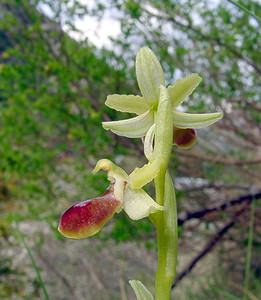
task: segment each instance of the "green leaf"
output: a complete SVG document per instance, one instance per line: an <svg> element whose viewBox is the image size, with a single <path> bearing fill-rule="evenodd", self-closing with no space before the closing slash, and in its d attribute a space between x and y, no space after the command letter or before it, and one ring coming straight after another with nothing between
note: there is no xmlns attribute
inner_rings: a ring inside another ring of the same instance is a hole
<svg viewBox="0 0 261 300"><path fill-rule="evenodd" d="M130 280L129 282L135 293L137 298L137 300L154 300L154 298L150 292L140 281L136 280Z"/></svg>

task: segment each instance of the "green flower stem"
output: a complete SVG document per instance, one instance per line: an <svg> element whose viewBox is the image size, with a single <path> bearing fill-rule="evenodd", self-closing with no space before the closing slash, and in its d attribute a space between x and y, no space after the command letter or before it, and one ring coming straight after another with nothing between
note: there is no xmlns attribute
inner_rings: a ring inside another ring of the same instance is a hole
<svg viewBox="0 0 261 300"><path fill-rule="evenodd" d="M169 163L172 146L173 132L173 123L171 105L171 103L166 87L161 87L159 105L157 115L155 130L155 146L152 160L153 159L159 161L159 171L154 181L155 182L156 200L160 205L164 205L164 211L156 214L155 223L157 235L158 257L158 266L156 274L155 291L156 289L156 300L169 300L170 298L171 285L176 273L177 249L177 219L175 193L172 181L167 169Z"/></svg>
<svg viewBox="0 0 261 300"><path fill-rule="evenodd" d="M158 257L158 265L156 274L155 289L155 299L158 300L169 300L170 298L170 286L169 281L166 275L166 267L167 261L166 256L168 244L167 238L165 234L164 233L164 214L160 212L158 218L156 228L157 237Z"/></svg>
<svg viewBox="0 0 261 300"><path fill-rule="evenodd" d="M167 238L168 244L166 256L167 257L166 268L166 273L169 280L170 288L176 275L177 258L178 250L178 232L177 213L177 209L175 191L173 182L168 170L165 177L165 194L164 205L165 209L164 216L164 220L165 234Z"/></svg>
<svg viewBox="0 0 261 300"><path fill-rule="evenodd" d="M175 192L172 180L168 172L165 174L160 173L155 180L156 196L157 202L160 203L164 202L164 211L157 214L156 224L158 255L158 267L156 275L156 300L169 300L170 296L171 286L176 275L177 255L178 251L177 218L177 213Z"/></svg>
<svg viewBox="0 0 261 300"><path fill-rule="evenodd" d="M161 170L158 175L155 179L154 181L155 185L156 199L156 201L158 204L163 206L164 204L164 194L165 178L166 170Z"/></svg>

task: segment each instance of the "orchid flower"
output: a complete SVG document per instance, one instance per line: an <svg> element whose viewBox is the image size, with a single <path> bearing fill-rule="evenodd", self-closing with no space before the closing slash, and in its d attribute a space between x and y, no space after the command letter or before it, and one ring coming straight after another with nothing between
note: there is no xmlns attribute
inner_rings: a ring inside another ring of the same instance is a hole
<svg viewBox="0 0 261 300"><path fill-rule="evenodd" d="M163 207L158 204L142 189L132 189L129 185L129 179L127 173L122 169L107 159L103 159L98 161L93 171L95 173L101 170L108 171L108 178L111 184L102 196L75 204L65 211L61 217L58 229L65 237L75 239L80 239L89 237L94 235L112 218L115 213L119 213L123 209L132 220L138 220L148 216L152 213L163 210Z"/></svg>
<svg viewBox="0 0 261 300"><path fill-rule="evenodd" d="M126 95L109 95L105 103L110 108L123 112L134 113L139 115L133 118L117 121L103 122L102 125L106 130L110 130L118 135L131 138L144 137L144 154L150 162L141 168L136 168L130 176L130 185L134 188L140 188L156 177L159 170L159 161L153 148L155 131L158 123L158 129L164 122L165 114L160 111L160 97L169 97L171 104L167 109L172 110L173 136L174 144L183 148L189 148L195 141L195 129L207 127L222 118L222 112L199 114L194 114L177 111L177 107L185 101L192 93L201 81L201 77L197 74L192 74L182 79L178 80L172 85L168 86L163 92L165 85L164 73L158 60L152 51L149 48L145 47L139 50L136 59L136 72L137 80L142 96ZM163 132L167 128L162 128ZM162 110L166 109L166 105Z"/></svg>
<svg viewBox="0 0 261 300"><path fill-rule="evenodd" d="M108 96L105 104L109 107L118 111L132 113L139 115L133 118L117 121L103 122L102 124L105 129L113 132L118 135L133 138L144 137L148 131L154 127L159 102L160 90L161 85L165 86L164 74L161 66L158 60L152 51L148 47L144 47L139 50L136 59L136 72L137 80L142 96L113 94ZM167 87L168 92L172 103L173 119L173 123L174 127L185 129L188 128L195 128L195 129L207 127L222 118L222 113L193 114L181 112L176 110L179 105L183 103L199 84L202 79L198 74L191 74L184 78L176 81L174 84Z"/></svg>

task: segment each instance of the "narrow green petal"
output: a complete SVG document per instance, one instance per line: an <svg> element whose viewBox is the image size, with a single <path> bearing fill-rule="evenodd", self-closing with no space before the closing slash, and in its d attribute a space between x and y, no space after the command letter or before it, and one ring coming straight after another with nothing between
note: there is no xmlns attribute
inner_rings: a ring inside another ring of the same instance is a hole
<svg viewBox="0 0 261 300"><path fill-rule="evenodd" d="M172 85L171 84L168 88L169 95L173 106L176 107L182 103L188 96L192 94L192 93L199 84L201 82L202 78L197 74L191 74L182 79L178 80Z"/></svg>
<svg viewBox="0 0 261 300"><path fill-rule="evenodd" d="M140 96L128 95L122 95L114 94L108 96L105 103L107 106L118 111L132 113L141 114L145 112L149 109L148 105L144 98Z"/></svg>
<svg viewBox="0 0 261 300"><path fill-rule="evenodd" d="M155 300L150 292L140 281L136 280L130 280L129 282L134 291L137 298L137 300Z"/></svg>
<svg viewBox="0 0 261 300"><path fill-rule="evenodd" d="M193 114L174 111L173 114L173 122L176 127L181 128L193 128L195 129L208 127L219 120L223 117L223 113L221 112L212 113L200 114Z"/></svg>
<svg viewBox="0 0 261 300"><path fill-rule="evenodd" d="M136 138L144 136L149 128L152 126L153 122L153 114L149 111L148 111L143 114L133 118L118 121L104 122L102 124L105 130L110 130L113 132L118 135L127 137L132 138Z"/></svg>
<svg viewBox="0 0 261 300"><path fill-rule="evenodd" d="M154 105L158 101L160 90L159 92L160 85L165 85L164 74L162 68L157 58L153 52L147 47L142 47L139 51L136 57L136 73L138 84L142 94L150 105Z"/></svg>
<svg viewBox="0 0 261 300"><path fill-rule="evenodd" d="M139 168L135 168L133 172L129 175L129 181L132 189L138 189L142 187L151 181L157 176L160 169L160 160L155 159L150 163L144 165L143 167Z"/></svg>
<svg viewBox="0 0 261 300"><path fill-rule="evenodd" d="M144 153L147 159L150 161L152 157L153 151L153 145L155 133L155 124L153 124L147 132L144 141Z"/></svg>
<svg viewBox="0 0 261 300"><path fill-rule="evenodd" d="M127 187L125 190L123 198L123 208L129 217L133 220L138 220L144 218L148 216L152 213L154 213L160 210L163 210L163 207L161 206L152 199L145 191L141 189L137 189L135 190Z"/></svg>

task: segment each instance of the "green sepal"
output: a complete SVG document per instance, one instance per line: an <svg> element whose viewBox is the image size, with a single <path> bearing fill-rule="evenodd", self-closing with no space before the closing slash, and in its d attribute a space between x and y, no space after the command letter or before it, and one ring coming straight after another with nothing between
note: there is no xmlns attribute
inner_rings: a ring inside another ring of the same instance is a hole
<svg viewBox="0 0 261 300"><path fill-rule="evenodd" d="M106 100L105 105L111 108L121 112L135 113L139 115L144 113L149 110L149 107L146 101L143 97L139 96L129 95L124 95L112 94L114 95L109 95Z"/></svg>
<svg viewBox="0 0 261 300"><path fill-rule="evenodd" d="M192 128L196 129L203 128L207 127L213 124L219 120L223 117L223 113L221 112L212 113L200 114L183 113L183 112L174 111L173 114L173 121L174 125L178 128Z"/></svg>
<svg viewBox="0 0 261 300"><path fill-rule="evenodd" d="M188 96L192 94L192 93L196 88L198 86L202 79L198 74L190 74L184 78L177 80L174 84L169 86L168 89L169 95L172 102L173 107L176 107L186 100Z"/></svg>
<svg viewBox="0 0 261 300"><path fill-rule="evenodd" d="M118 121L114 121L104 122L102 124L104 128L104 129L109 130L118 135L127 137L132 138L137 138L145 136L146 133L153 123L153 114L149 111L145 112L145 113L133 118Z"/></svg>
<svg viewBox="0 0 261 300"><path fill-rule="evenodd" d="M138 51L136 58L136 73L138 84L142 94L150 106L156 104L159 98L160 90L160 85L164 85L165 81L164 78L164 74L161 66L157 58L153 52L147 47L143 47Z"/></svg>

